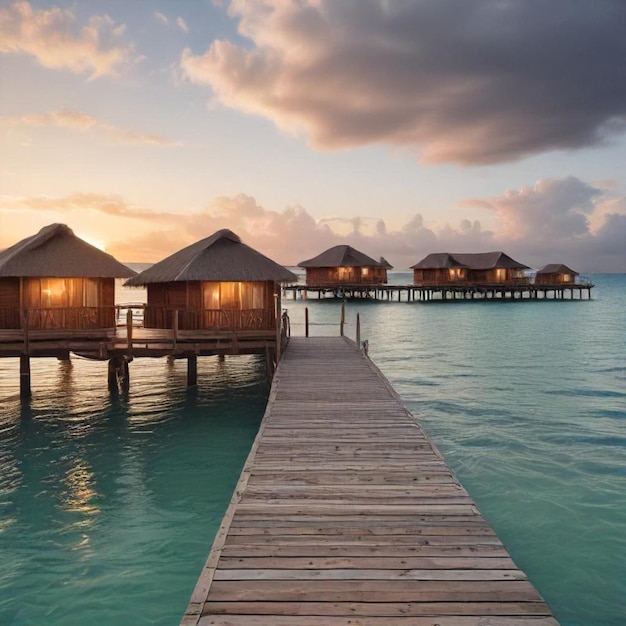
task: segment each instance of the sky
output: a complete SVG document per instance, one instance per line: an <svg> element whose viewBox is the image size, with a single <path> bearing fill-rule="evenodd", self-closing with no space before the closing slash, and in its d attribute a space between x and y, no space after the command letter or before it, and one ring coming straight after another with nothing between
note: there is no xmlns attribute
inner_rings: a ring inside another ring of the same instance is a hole
<svg viewBox="0 0 626 626"><path fill-rule="evenodd" d="M407 269L430 253L503 251L532 267L561 262L582 273L626 271L626 2L619 0L155 0L0 1L0 250L52 223L66 223L80 237L126 262L154 262L222 228L230 228L246 243L284 265L294 265L338 244L349 244L375 258L383 256L397 269Z"/></svg>

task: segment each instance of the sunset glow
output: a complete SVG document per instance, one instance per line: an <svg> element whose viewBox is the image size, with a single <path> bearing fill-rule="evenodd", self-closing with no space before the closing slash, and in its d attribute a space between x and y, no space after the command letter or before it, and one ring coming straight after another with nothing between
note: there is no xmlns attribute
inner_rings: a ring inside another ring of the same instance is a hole
<svg viewBox="0 0 626 626"><path fill-rule="evenodd" d="M338 3L327 0L199 3L195 1L132 3L5 0L0 5L0 125L3 141L0 169L0 250L54 222L66 223L83 239L127 262L153 262L221 228L230 228L249 244L282 264L293 264L343 242L404 270L432 251L476 252L502 249L534 267L561 261L582 272L626 271L626 138L626 98L621 67L626 54L623 32L623 3L619 0L579 3L556 0L537 28L536 8L524 2L501 3L495 0Z"/></svg>

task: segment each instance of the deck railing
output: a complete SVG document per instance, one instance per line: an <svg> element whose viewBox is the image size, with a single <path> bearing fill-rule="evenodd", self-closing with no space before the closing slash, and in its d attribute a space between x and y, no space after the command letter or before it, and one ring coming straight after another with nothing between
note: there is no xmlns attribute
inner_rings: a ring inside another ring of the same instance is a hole
<svg viewBox="0 0 626 626"><path fill-rule="evenodd" d="M211 309L199 310L165 308L146 305L144 309L144 327L149 328L164 328L182 330L206 330L227 331L250 330L273 330L277 327L273 311L265 309L249 309L245 310L225 309Z"/></svg>
<svg viewBox="0 0 626 626"><path fill-rule="evenodd" d="M235 331L242 330L276 330L276 323L273 311L262 309L234 310L225 309L203 310L174 309L150 306L139 303L130 303L122 305L102 307L81 307L29 308L23 309L12 307L0 308L0 328L6 329L51 330L84 330L108 328L127 325L129 318L134 327L142 327L158 329ZM128 317L129 310L133 314Z"/></svg>
<svg viewBox="0 0 626 626"><path fill-rule="evenodd" d="M61 307L39 308L0 308L0 328L11 329L26 329L57 330L61 329L76 330L85 330L115 327L115 306L105 306L103 307Z"/></svg>

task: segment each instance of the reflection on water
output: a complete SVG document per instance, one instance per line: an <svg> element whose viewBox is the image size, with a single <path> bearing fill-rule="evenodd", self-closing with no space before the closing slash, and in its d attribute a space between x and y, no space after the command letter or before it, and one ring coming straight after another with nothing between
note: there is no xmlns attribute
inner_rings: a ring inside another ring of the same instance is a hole
<svg viewBox="0 0 626 626"><path fill-rule="evenodd" d="M268 389L263 358L247 357L201 358L198 364L198 388L186 388L186 361L170 364L164 359L135 359L131 365L131 388L126 394L109 394L106 384L106 363L74 358L69 362L35 358L32 363L33 397L28 402L20 403L18 369L12 358L0 361L0 511L0 624L81 625L88 622L107 624L176 623L182 615L263 414Z"/></svg>
<svg viewBox="0 0 626 626"><path fill-rule="evenodd" d="M66 511L81 513L86 516L95 515L99 510L96 499L98 495L94 489L95 482L93 473L85 460L80 456L70 459L63 459L67 462L71 462L71 465L66 472L64 479L65 489L61 491L60 495L61 499L61 505Z"/></svg>

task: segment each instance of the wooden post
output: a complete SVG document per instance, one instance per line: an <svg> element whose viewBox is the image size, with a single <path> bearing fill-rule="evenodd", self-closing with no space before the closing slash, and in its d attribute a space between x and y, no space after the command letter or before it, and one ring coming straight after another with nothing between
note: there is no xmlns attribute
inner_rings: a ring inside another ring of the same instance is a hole
<svg viewBox="0 0 626 626"><path fill-rule="evenodd" d="M20 398L31 398L31 384L30 363L30 359L28 354L20 356Z"/></svg>
<svg viewBox="0 0 626 626"><path fill-rule="evenodd" d="M128 391L130 386L129 367L129 363L132 358L131 356L130 359L123 355L114 355L108 362L108 388L110 392L124 391Z"/></svg>
<svg viewBox="0 0 626 626"><path fill-rule="evenodd" d="M345 301L342 301L341 309L340 326L340 336L343 337L344 335L345 313Z"/></svg>
<svg viewBox="0 0 626 626"><path fill-rule="evenodd" d="M127 348L130 352L132 349L133 324L133 316L132 309L128 309L126 316L127 338Z"/></svg>
<svg viewBox="0 0 626 626"><path fill-rule="evenodd" d="M29 353L29 337L28 310L23 308L22 315L22 326L24 338L24 351L27 356Z"/></svg>
<svg viewBox="0 0 626 626"><path fill-rule="evenodd" d="M117 377L118 362L119 356L113 356L108 362L108 376L107 378L108 388L110 392L118 391L118 375Z"/></svg>
<svg viewBox="0 0 626 626"><path fill-rule="evenodd" d="M309 338L309 312L308 307L305 307L305 337Z"/></svg>
<svg viewBox="0 0 626 626"><path fill-rule="evenodd" d="M119 370L119 377L121 389L124 391L128 391L130 386L129 369L129 360L124 356L120 357Z"/></svg>
<svg viewBox="0 0 626 626"><path fill-rule="evenodd" d="M178 336L179 324L179 310L175 309L173 313L173 339L174 349L176 349L177 340Z"/></svg>
<svg viewBox="0 0 626 626"><path fill-rule="evenodd" d="M187 359L188 363L187 374L187 386L197 386L197 354L189 354Z"/></svg>
<svg viewBox="0 0 626 626"><path fill-rule="evenodd" d="M356 320L356 342L358 347L360 348L361 340L360 316L360 315L357 311Z"/></svg>
<svg viewBox="0 0 626 626"><path fill-rule="evenodd" d="M282 324L281 305L281 300L279 288L274 294L275 304L276 334L276 363L278 363L281 357L281 341L282 337L281 328Z"/></svg>

